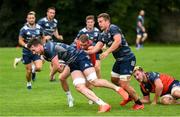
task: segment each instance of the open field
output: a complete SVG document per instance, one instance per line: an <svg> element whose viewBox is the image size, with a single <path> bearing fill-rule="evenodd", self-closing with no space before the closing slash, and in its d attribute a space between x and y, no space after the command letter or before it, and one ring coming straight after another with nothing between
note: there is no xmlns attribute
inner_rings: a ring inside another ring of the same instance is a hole
<svg viewBox="0 0 180 117"><path fill-rule="evenodd" d="M65 94L60 86L58 79L58 76L56 77L57 81L55 82L49 82L49 62L44 64L42 72L37 74L37 80L33 84L32 90L26 90L25 74L25 70L24 66L21 62L15 70L12 65L13 63L14 57L21 57L21 48L0 48L0 116L28 116L32 115L41 116L78 116L180 116L180 105L169 105L171 106L158 105L154 106L150 105L145 105L145 110L136 111L130 110L133 104L132 102L128 104L124 107L118 106L121 99L116 93L108 89L100 88L93 88L97 95L107 102L112 105L112 110L108 113L97 114L98 105L93 105L89 105L87 99L83 96L77 92L72 84L71 78L68 79L70 86L71 91L75 100L75 104L73 108L70 108L67 106ZM137 51L133 46L132 49L136 56L137 61L137 65L143 66L146 71L154 71L166 73L170 74L176 78L176 79L180 80L180 46L169 46L163 45L159 46L155 45L153 46L146 46L141 50ZM109 80L113 59L111 55L107 59L102 61L102 77ZM135 88L140 96L141 96L137 81L132 78L131 83ZM154 96L152 94L151 98Z"/></svg>

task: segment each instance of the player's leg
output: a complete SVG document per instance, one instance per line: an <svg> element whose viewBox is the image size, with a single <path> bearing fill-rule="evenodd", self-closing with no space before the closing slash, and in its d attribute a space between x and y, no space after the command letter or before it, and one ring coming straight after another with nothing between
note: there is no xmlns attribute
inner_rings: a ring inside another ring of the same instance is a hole
<svg viewBox="0 0 180 117"><path fill-rule="evenodd" d="M18 63L22 61L22 57L18 57L20 58L15 58L13 63L13 67L16 68L18 64Z"/></svg>
<svg viewBox="0 0 180 117"><path fill-rule="evenodd" d="M127 100L129 96L128 95L126 91L122 88L113 84L108 81L104 79L98 79L95 71L94 67L90 67L90 68L85 69L83 73L84 73L87 79L87 81L88 81L93 85L97 87L102 87L109 88L114 90L119 93L122 97L122 98L126 100L126 98Z"/></svg>
<svg viewBox="0 0 180 117"><path fill-rule="evenodd" d="M105 102L101 99L95 95L95 93L86 87L85 82L86 82L83 74L80 70L73 70L75 71L71 72L72 80L73 78L73 83L75 87L77 90L78 91L82 94L89 99L93 101L97 104L99 105L99 112L105 112L110 111L111 108L110 105Z"/></svg>
<svg viewBox="0 0 180 117"><path fill-rule="evenodd" d="M73 107L74 104L73 103L74 100L71 94L71 90L70 92L69 87L67 81L68 76L69 78L70 72L70 68L67 66L66 65L62 73L60 73L59 78L61 85L65 93L66 93L68 105L69 107Z"/></svg>
<svg viewBox="0 0 180 117"><path fill-rule="evenodd" d="M143 34L141 41L141 43L144 43L145 39L146 40L148 35L146 34L148 33L143 33L142 36Z"/></svg>
<svg viewBox="0 0 180 117"><path fill-rule="evenodd" d="M32 70L32 80L34 81L36 76L36 72L40 72L41 71L43 62L42 61L39 55L35 54L33 54L32 61L33 59Z"/></svg>
<svg viewBox="0 0 180 117"><path fill-rule="evenodd" d="M137 50L140 49L140 44L142 36L140 33L138 33L136 39L136 48Z"/></svg>

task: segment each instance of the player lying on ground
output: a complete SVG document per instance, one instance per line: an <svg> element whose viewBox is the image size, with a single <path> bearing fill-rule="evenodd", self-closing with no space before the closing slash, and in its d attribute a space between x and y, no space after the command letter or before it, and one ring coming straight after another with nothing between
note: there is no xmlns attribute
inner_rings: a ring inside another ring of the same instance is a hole
<svg viewBox="0 0 180 117"><path fill-rule="evenodd" d="M159 97L161 97L160 102L160 103L165 104L173 104L178 103L177 100L178 99L180 98L180 83L179 81L174 79L173 77L169 75L156 72L145 72L142 67L136 66L134 70L133 74L135 78L140 84L141 91L143 94L143 99L141 101L144 103L150 103L150 93L155 93L154 100L153 98L152 104L157 104Z"/></svg>
<svg viewBox="0 0 180 117"><path fill-rule="evenodd" d="M95 103L99 105L99 111L97 112L105 112L110 111L111 107L110 105L106 103L101 99L95 95L95 93L86 87L85 80L89 81L91 84L92 85L98 87L103 87L112 89L118 93L120 95L121 95L124 100L127 100L129 96L127 92L120 87L117 86L111 83L104 79L98 79L94 68L92 64L89 59L89 56L82 50L76 50L75 48L65 44L61 43L50 42L50 41L43 45L40 40L36 39L29 41L28 48L34 53L44 55L44 57L47 61L51 61L53 64L53 70L51 71L55 72L58 68L58 72L62 72L65 66L59 65L59 60L63 60L70 68L71 76L73 80L73 84L74 84L77 90L90 100L94 101Z"/></svg>

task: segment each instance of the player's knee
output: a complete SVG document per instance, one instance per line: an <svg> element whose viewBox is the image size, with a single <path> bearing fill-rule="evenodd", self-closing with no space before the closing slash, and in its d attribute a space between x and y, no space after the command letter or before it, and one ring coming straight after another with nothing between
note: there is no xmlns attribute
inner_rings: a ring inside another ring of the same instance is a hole
<svg viewBox="0 0 180 117"><path fill-rule="evenodd" d="M85 85L85 79L83 78L77 78L73 80L73 84L75 87L79 89L78 87L82 86L80 85Z"/></svg>
<svg viewBox="0 0 180 117"><path fill-rule="evenodd" d="M76 90L80 92L83 92L84 89L85 91L85 87L86 88L84 84L80 84L76 85Z"/></svg>
<svg viewBox="0 0 180 117"><path fill-rule="evenodd" d="M38 66L35 68L36 72L40 72L42 69L42 67Z"/></svg>
<svg viewBox="0 0 180 117"><path fill-rule="evenodd" d="M96 83L97 77L96 72L94 72L90 73L87 77L87 82L88 80L91 84L95 85Z"/></svg>

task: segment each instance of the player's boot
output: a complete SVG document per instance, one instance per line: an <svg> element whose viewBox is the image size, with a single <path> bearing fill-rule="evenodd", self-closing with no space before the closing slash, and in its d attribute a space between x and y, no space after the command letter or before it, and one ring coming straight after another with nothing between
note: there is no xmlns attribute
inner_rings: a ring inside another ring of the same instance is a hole
<svg viewBox="0 0 180 117"><path fill-rule="evenodd" d="M121 106L124 106L131 101L132 101L132 98L128 98L128 100L122 100L120 103Z"/></svg>
<svg viewBox="0 0 180 117"><path fill-rule="evenodd" d="M74 101L73 97L69 95L67 98L68 104L69 107L73 107L74 105L73 101L74 103Z"/></svg>
<svg viewBox="0 0 180 117"><path fill-rule="evenodd" d="M18 64L21 60L21 58L15 58L13 63L13 67L16 68Z"/></svg>
<svg viewBox="0 0 180 117"><path fill-rule="evenodd" d="M32 85L31 82L27 82L27 89L32 89Z"/></svg>
<svg viewBox="0 0 180 117"><path fill-rule="evenodd" d="M118 91L117 92L122 96L123 100L128 100L129 96L129 95L124 89L120 87Z"/></svg>
<svg viewBox="0 0 180 117"><path fill-rule="evenodd" d="M111 106L108 104L104 105L99 106L98 114L99 113L109 112L111 110Z"/></svg>
<svg viewBox="0 0 180 117"><path fill-rule="evenodd" d="M132 110L139 110L144 109L144 104L140 105L138 104L134 104L132 108Z"/></svg>

